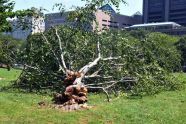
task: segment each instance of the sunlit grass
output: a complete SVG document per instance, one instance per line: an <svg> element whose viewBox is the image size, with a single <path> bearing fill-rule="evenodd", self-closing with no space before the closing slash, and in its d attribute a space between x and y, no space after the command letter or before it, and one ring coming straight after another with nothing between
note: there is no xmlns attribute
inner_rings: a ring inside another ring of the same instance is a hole
<svg viewBox="0 0 186 124"><path fill-rule="evenodd" d="M141 99L129 99L124 96L113 100L109 103L103 100L107 98L103 95L97 94L93 94L89 95L89 105L94 105L93 109L73 112L66 112L59 110L49 108L39 108L37 104L38 102L43 101L50 102L51 98L50 96L39 95L35 94L29 94L16 92L0 91L0 123L5 124L9 124L13 123L18 124L24 123L39 124L79 124L77 123L84 124L90 123L97 124L101 123L132 124L184 124L186 121L186 89L179 91L164 92L154 96L148 96ZM0 81L0 86L8 85L10 81L15 80L19 75L20 71L14 70L9 71L0 68L0 77L4 78L4 80ZM175 74L179 76L180 80L186 80L186 74Z"/></svg>
<svg viewBox="0 0 186 124"><path fill-rule="evenodd" d="M0 83L0 87L7 86L5 85L9 85L10 82L17 79L18 76L20 75L21 71L22 70L12 69L9 71L6 70L8 69L0 69L0 79L1 77Z"/></svg>

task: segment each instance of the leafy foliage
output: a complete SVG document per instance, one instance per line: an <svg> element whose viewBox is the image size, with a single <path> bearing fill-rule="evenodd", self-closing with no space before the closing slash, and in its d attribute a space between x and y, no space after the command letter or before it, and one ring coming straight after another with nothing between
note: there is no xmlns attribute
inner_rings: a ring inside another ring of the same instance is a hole
<svg viewBox="0 0 186 124"><path fill-rule="evenodd" d="M159 92L163 90L170 90L177 89L180 85L176 81L171 74L172 71L176 69L180 66L180 56L176 49L170 42L171 37L170 36L158 33L150 33L146 35L143 39L134 37L129 32L123 31L113 30L99 34L92 32L86 32L65 26L59 26L58 28L62 43L65 54L65 60L71 70L78 70L89 62L93 60L97 56L96 51L96 44L98 40L101 45L101 53L103 58L111 56L115 56L116 57L120 56L121 58L117 60L103 61L100 62L97 67L93 68L90 72L90 74L100 69L99 75L105 77L112 76L111 80L120 80L124 77L133 77L138 81L132 84L130 88L133 94L153 94ZM62 91L64 87L62 82L64 74L58 70L58 62L56 58L52 53L51 48L57 53L57 56L60 56L57 36L55 35L55 31L53 28L44 33L50 43L50 45L46 43L41 34L37 34L29 37L27 41L27 45L25 50L24 63L29 66L25 69L20 79L19 84L25 88L27 88L31 91L36 90L46 89L50 89L56 91ZM102 79L85 80L84 83L98 83L108 81L108 79L100 78ZM121 83L116 86L117 90L121 89L125 89L125 84Z"/></svg>
<svg viewBox="0 0 186 124"><path fill-rule="evenodd" d="M92 69L89 73L90 75L99 69L99 75L104 78L86 80L85 78L84 83L97 83L115 80L121 81L120 80L125 77L131 77L135 78L136 82L132 82L128 88L133 94L154 94L163 90L171 90L176 89L181 85L172 78L171 72L180 66L180 56L176 49L172 43L172 37L158 33L133 32L128 32L120 30L112 30L104 32L100 34L96 32L87 32L85 26L92 23L94 19L93 13L103 4L107 3L118 7L121 2L125 2L122 0L84 0L87 4L83 7L76 7L75 10L69 13L68 21L73 25L69 26L64 26L54 27L44 33L32 35L28 38L26 47L24 53L23 63L25 67L24 71L23 71L18 83L19 87L26 88L30 91L45 89L48 89L60 92L64 89L63 84L64 74L59 70L60 56L60 49L57 36L54 28L58 28L59 35L63 49L65 61L69 69L77 71L82 67L97 57L96 45L98 41L101 45L101 55L103 58L108 57L117 57L120 59L105 61L100 61L97 66ZM124 83L120 83L115 87L118 91L126 88ZM56 4L59 8L63 9L60 4Z"/></svg>
<svg viewBox="0 0 186 124"><path fill-rule="evenodd" d="M179 41L175 43L175 44L177 48L181 53L182 59L182 63L181 61L182 65L186 65L186 37L182 37Z"/></svg>
<svg viewBox="0 0 186 124"><path fill-rule="evenodd" d="M13 38L9 36L1 35L0 36L0 63L6 64L10 64L10 65L14 63L19 61L19 56L20 50L22 46L23 42L19 40Z"/></svg>
<svg viewBox="0 0 186 124"><path fill-rule="evenodd" d="M17 17L20 18L18 17L31 16L35 13L33 11L29 9L25 10L19 10L14 12L13 10L15 3L14 1L8 0L0 0L0 32L10 31L12 30L12 26L10 22L6 19Z"/></svg>

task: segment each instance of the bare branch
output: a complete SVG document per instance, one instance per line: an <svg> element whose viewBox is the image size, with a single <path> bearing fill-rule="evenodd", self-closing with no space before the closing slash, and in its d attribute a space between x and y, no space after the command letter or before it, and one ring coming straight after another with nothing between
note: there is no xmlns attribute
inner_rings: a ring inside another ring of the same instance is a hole
<svg viewBox="0 0 186 124"><path fill-rule="evenodd" d="M117 84L119 82L117 81L111 81L113 84L110 85L105 88L106 89L107 89Z"/></svg>
<svg viewBox="0 0 186 124"><path fill-rule="evenodd" d="M98 53L98 58L97 58L92 62L91 62L83 67L84 68L82 68L78 71L82 73L85 75L90 69L91 68L96 65L97 65L98 62L101 58L100 48L100 44L98 41L97 45Z"/></svg>
<svg viewBox="0 0 186 124"><path fill-rule="evenodd" d="M100 45L99 40L97 43L98 56L98 58L101 58Z"/></svg>
<svg viewBox="0 0 186 124"><path fill-rule="evenodd" d="M115 66L124 66L126 64L112 64Z"/></svg>
<svg viewBox="0 0 186 124"><path fill-rule="evenodd" d="M102 58L103 61L112 60L117 60L121 58L121 56L117 57L114 57Z"/></svg>
<svg viewBox="0 0 186 124"><path fill-rule="evenodd" d="M103 85L112 84L114 82L106 82L108 83L103 83L91 84L87 84L84 86L92 86Z"/></svg>
<svg viewBox="0 0 186 124"><path fill-rule="evenodd" d="M89 89L102 89L106 95L107 97L107 101L110 102L110 97L107 91L104 87L86 87Z"/></svg>
<svg viewBox="0 0 186 124"><path fill-rule="evenodd" d="M61 59L63 66L63 67L66 72L67 69L66 64L64 60L64 53L63 52L61 39L58 33L57 27L56 29L55 27L55 32L58 39L59 47L60 49Z"/></svg>
<svg viewBox="0 0 186 124"><path fill-rule="evenodd" d="M39 68L35 67L25 64L24 65L25 67L30 68L36 70L41 70Z"/></svg>
<svg viewBox="0 0 186 124"><path fill-rule="evenodd" d="M78 84L81 85L82 84L82 80L87 72L93 67L96 65L97 65L98 62L101 58L100 48L100 44L98 41L97 45L98 53L98 58L97 58L92 62L91 62L80 69L79 72L81 73L81 77L77 78L76 79L74 82L74 84Z"/></svg>
<svg viewBox="0 0 186 124"><path fill-rule="evenodd" d="M86 76L86 78L92 78L97 77L101 77L101 76L97 74L102 70L100 69L104 66L102 65L98 70L89 76Z"/></svg>
<svg viewBox="0 0 186 124"><path fill-rule="evenodd" d="M124 77L119 81L123 83L126 82L137 82L139 80L134 77Z"/></svg>
<svg viewBox="0 0 186 124"><path fill-rule="evenodd" d="M107 76L95 75L89 75L84 77L85 79L94 78L98 78L107 79L114 78L111 76Z"/></svg>
<svg viewBox="0 0 186 124"><path fill-rule="evenodd" d="M107 90L109 88L117 84L119 81L112 81L105 83L93 84L89 84L85 85L87 88L92 89L102 89L105 93L107 96L108 103L109 101L110 103L110 98L108 93ZM94 85L106 85L107 84L112 84L106 87L97 87ZM92 87L93 86L95 87Z"/></svg>
<svg viewBox="0 0 186 124"><path fill-rule="evenodd" d="M44 34L42 30L40 28L38 24L34 24L34 26L38 28L40 30L40 34L41 33L43 38L49 46L58 63L59 67L59 71L61 71L62 69L63 73L66 73L62 65L61 64L61 63L55 52L52 48L52 46L45 35Z"/></svg>
<svg viewBox="0 0 186 124"><path fill-rule="evenodd" d="M65 72L65 71L62 66L60 61L56 54L52 48L52 47L48 40L42 31L41 33L46 42L50 47L50 48L58 63L59 67L59 71L62 70L63 72L64 74Z"/></svg>

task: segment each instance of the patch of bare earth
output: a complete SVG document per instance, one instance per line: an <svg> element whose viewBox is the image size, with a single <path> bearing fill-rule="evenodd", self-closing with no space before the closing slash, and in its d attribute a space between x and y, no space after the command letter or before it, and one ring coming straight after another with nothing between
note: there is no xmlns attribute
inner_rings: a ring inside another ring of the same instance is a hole
<svg viewBox="0 0 186 124"><path fill-rule="evenodd" d="M5 79L0 77L0 81L3 80Z"/></svg>
<svg viewBox="0 0 186 124"><path fill-rule="evenodd" d="M88 106L86 103L82 104L75 103L73 104L48 104L44 102L39 102L38 104L40 108L51 108L60 110L70 112L70 111L83 110L87 110L93 108L93 106Z"/></svg>

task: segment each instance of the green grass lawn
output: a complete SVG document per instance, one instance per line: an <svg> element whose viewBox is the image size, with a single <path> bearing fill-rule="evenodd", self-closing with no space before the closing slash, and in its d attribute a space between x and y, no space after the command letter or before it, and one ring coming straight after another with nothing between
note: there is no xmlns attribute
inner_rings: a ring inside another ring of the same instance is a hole
<svg viewBox="0 0 186 124"><path fill-rule="evenodd" d="M86 110L71 112L66 112L59 110L48 108L39 108L37 103L41 101L50 101L52 97L33 94L29 94L16 92L4 91L0 91L0 124L19 124L23 123L40 124L88 124L86 123L95 124L105 123L112 124L173 124L186 124L186 89L179 91L164 92L154 96L148 96L141 99L128 99L124 96L113 100L109 103L104 101L105 97L104 95L92 94L89 96L89 100L88 104L96 106L90 110ZM0 87L9 85L9 82L15 79L19 76L20 71L16 70L12 70L9 72L0 68L0 77L5 79L0 81ZM186 80L186 74L175 74L182 80Z"/></svg>

